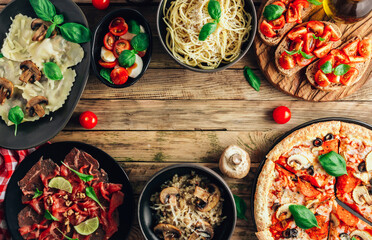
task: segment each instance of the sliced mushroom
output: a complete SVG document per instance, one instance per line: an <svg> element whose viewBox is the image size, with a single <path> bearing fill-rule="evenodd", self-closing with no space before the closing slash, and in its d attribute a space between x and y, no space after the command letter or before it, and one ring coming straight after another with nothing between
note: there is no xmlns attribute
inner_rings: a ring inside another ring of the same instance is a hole
<svg viewBox="0 0 372 240"><path fill-rule="evenodd" d="M31 24L31 29L35 32L32 38L33 41L40 41L44 40L48 29L51 24L42 20L43 19L35 19ZM52 33L51 38L55 37L57 35L57 31L55 29Z"/></svg>
<svg viewBox="0 0 372 240"><path fill-rule="evenodd" d="M333 226L334 227L335 227L339 226L340 222L337 217L333 214L331 214L330 219L330 221Z"/></svg>
<svg viewBox="0 0 372 240"><path fill-rule="evenodd" d="M339 233L340 240L350 240L350 238L349 234L345 233L341 233L340 235Z"/></svg>
<svg viewBox="0 0 372 240"><path fill-rule="evenodd" d="M33 83L36 81L40 81L42 75L38 67L32 61L28 60L26 60L20 64L20 67L22 71L22 73L19 79L23 82L28 83L28 82Z"/></svg>
<svg viewBox="0 0 372 240"><path fill-rule="evenodd" d="M317 155L319 152L323 150L323 147L321 146L317 147L314 147L311 149L312 153Z"/></svg>
<svg viewBox="0 0 372 240"><path fill-rule="evenodd" d="M306 204L306 208L310 209L311 210L316 210L314 209L317 205L318 203L319 205L319 199L315 199L310 201Z"/></svg>
<svg viewBox="0 0 372 240"><path fill-rule="evenodd" d="M214 184L209 184L207 187L208 191L210 194L210 195L207 202L203 201L203 200L198 198L196 202L196 206L199 211L203 212L207 212L214 208L218 203L220 199L221 193L218 187Z"/></svg>
<svg viewBox="0 0 372 240"><path fill-rule="evenodd" d="M244 178L248 173L250 169L250 165L251 161L248 153L239 147L234 145L232 145L225 149L225 150L221 156L219 162L219 167L222 173L227 176L233 178L238 178L236 179Z"/></svg>
<svg viewBox="0 0 372 240"><path fill-rule="evenodd" d="M309 163L309 161L305 156L298 154L297 155L293 155L288 158L287 163L288 165L292 167L296 170L299 170L306 167Z"/></svg>
<svg viewBox="0 0 372 240"><path fill-rule="evenodd" d="M210 197L211 194L206 190L198 186L195 187L194 196L197 196L195 197L199 198L205 202L207 202L209 197Z"/></svg>
<svg viewBox="0 0 372 240"><path fill-rule="evenodd" d="M155 226L154 231L157 236L158 234L158 237L162 237L166 240L173 240L181 237L182 234L180 230L176 227L170 224L164 224L162 223Z"/></svg>
<svg viewBox="0 0 372 240"><path fill-rule="evenodd" d="M174 206L177 205L177 197L179 194L179 189L175 187L170 187L163 189L160 194L160 201L164 204L169 204Z"/></svg>
<svg viewBox="0 0 372 240"><path fill-rule="evenodd" d="M363 183L368 184L370 180L372 177L372 172L354 172L353 174L356 178L360 179Z"/></svg>
<svg viewBox="0 0 372 240"><path fill-rule="evenodd" d="M40 105L44 104L48 104L48 100L46 97L42 96L36 96L29 100L26 105L26 112L29 116L34 117L36 113L39 117L43 117L45 115L45 111L43 107Z"/></svg>
<svg viewBox="0 0 372 240"><path fill-rule="evenodd" d="M8 99L13 95L14 87L13 83L5 78L0 78L0 105L4 104L6 100L7 99Z"/></svg>
<svg viewBox="0 0 372 240"><path fill-rule="evenodd" d="M355 236L356 236L362 239L363 240L372 240L372 237L368 232L359 230L354 230L356 231L353 231L350 235L351 238Z"/></svg>
<svg viewBox="0 0 372 240"><path fill-rule="evenodd" d="M366 170L368 171L372 171L372 150L366 157L365 162L366 166Z"/></svg>
<svg viewBox="0 0 372 240"><path fill-rule="evenodd" d="M289 206L292 204L285 204L281 206L280 206L277 211L276 214L276 218L281 221L289 218L292 216L291 212L289 210Z"/></svg>
<svg viewBox="0 0 372 240"><path fill-rule="evenodd" d="M356 203L360 205L366 204L371 205L372 205L372 199L371 195L369 195L368 189L364 186L357 186L353 191L353 198Z"/></svg>

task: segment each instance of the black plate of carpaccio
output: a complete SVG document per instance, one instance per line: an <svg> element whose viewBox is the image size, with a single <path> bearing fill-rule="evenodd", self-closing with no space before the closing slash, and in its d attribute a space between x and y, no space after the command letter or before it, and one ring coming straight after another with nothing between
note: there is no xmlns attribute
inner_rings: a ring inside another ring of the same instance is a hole
<svg viewBox="0 0 372 240"><path fill-rule="evenodd" d="M49 140L59 133L65 126L71 117L76 106L85 87L89 74L91 42L80 44L84 51L84 57L81 63L72 68L76 71L76 78L69 95L63 106L56 111L36 121L23 123L18 126L18 132L16 137L14 134L14 126L8 127L0 117L0 146L9 149L26 149L37 146ZM0 13L0 50L13 19L19 13L35 18L37 17L33 9L30 4L29 0L14 0L5 7ZM70 22L79 23L88 27L88 23L84 14L80 8L71 0L50 0L56 8L57 14L63 14L65 22Z"/></svg>
<svg viewBox="0 0 372 240"><path fill-rule="evenodd" d="M25 198L18 184L26 175L34 166L38 166L39 173L50 172L50 167L53 163L47 163L45 159L50 159L55 163L60 166L62 161L67 161L90 166L94 160L86 162L85 158L80 156L87 156L83 154L79 154L72 161L64 158L72 151L76 151L85 152L98 161L100 172L106 172L108 177L108 182L116 184L122 184L121 190L124 194L124 199L123 204L118 207L119 222L118 230L109 240L126 239L131 228L134 216L134 204L133 191L127 175L115 160L106 153L99 149L88 144L77 142L57 142L59 143L48 144L44 145L34 152L25 158L15 171L10 180L7 189L4 202L5 206L5 217L10 234L14 240L24 240L19 231L18 214L28 205L22 204L22 197ZM98 235L97 231L92 234L91 240L98 239L105 239ZM21 216L22 221L30 221L30 217ZM37 164L42 157L44 159L43 164ZM33 184L34 178L30 176L30 184ZM22 182L27 184L27 178ZM99 192L96 196L100 197ZM23 215L29 215L27 212Z"/></svg>

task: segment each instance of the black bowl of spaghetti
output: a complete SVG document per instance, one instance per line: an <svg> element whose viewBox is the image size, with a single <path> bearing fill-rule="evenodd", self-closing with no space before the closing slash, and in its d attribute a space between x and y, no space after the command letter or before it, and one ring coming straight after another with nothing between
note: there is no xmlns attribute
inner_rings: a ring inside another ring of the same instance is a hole
<svg viewBox="0 0 372 240"><path fill-rule="evenodd" d="M251 46L255 36L257 25L257 18L254 5L252 0L218 0L221 10L221 15L217 25L216 30L203 41L199 40L199 34L203 26L214 21L208 11L208 5L211 0L203 0L197 1L189 0L185 1L177 0L162 0L159 6L157 14L157 28L162 45L172 58L181 65L191 70L199 72L216 72L228 68L241 59L248 51Z"/></svg>

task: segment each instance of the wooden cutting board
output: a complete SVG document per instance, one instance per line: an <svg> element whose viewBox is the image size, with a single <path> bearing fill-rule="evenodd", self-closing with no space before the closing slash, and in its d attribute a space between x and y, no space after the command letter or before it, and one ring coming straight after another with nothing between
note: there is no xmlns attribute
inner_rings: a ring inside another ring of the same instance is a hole
<svg viewBox="0 0 372 240"><path fill-rule="evenodd" d="M365 84L369 80L372 78L372 60L369 65L368 69L359 81L353 85L349 86L337 91L329 92L320 91L312 86L307 80L305 73L306 67L292 76L287 77L279 73L276 67L274 59L276 46L271 47L265 44L257 34L254 42L258 63L258 64L265 76L273 86L290 95L310 101L334 101L348 96L353 93ZM342 40L346 41L355 36L367 37L372 38L372 13L361 21L351 25L336 23L342 32ZM330 21L330 20L322 8L310 14L311 15L304 19L304 22L312 20L319 20ZM263 7L267 1L263 1L258 12L258 18L261 16Z"/></svg>

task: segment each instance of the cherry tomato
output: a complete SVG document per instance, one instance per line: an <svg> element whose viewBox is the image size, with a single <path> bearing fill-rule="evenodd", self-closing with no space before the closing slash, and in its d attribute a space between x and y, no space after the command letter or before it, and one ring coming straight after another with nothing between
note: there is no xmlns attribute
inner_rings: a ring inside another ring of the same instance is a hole
<svg viewBox="0 0 372 240"><path fill-rule="evenodd" d="M309 7L309 5L308 1L302 0L295 0L293 3L293 5L296 10L298 14L296 22L298 23L302 23L302 13L303 9Z"/></svg>
<svg viewBox="0 0 372 240"><path fill-rule="evenodd" d="M327 77L330 82L334 83L338 83L340 82L340 78L342 77L335 75L334 73L330 73L325 75L327 76Z"/></svg>
<svg viewBox="0 0 372 240"><path fill-rule="evenodd" d="M106 34L104 38L104 46L109 50L113 50L114 45L116 40L114 35L110 32Z"/></svg>
<svg viewBox="0 0 372 240"><path fill-rule="evenodd" d="M305 66L311 63L314 59L315 58L308 59L304 58L301 54L299 54L295 57L296 59L296 61L299 66ZM309 55L313 56L314 55L310 53Z"/></svg>
<svg viewBox="0 0 372 240"><path fill-rule="evenodd" d="M288 122L291 118L291 111L285 106L278 106L273 112L273 118L276 123L280 124L284 124Z"/></svg>
<svg viewBox="0 0 372 240"><path fill-rule="evenodd" d="M137 55L142 58L146 55L146 50L140 52L138 52Z"/></svg>
<svg viewBox="0 0 372 240"><path fill-rule="evenodd" d="M286 7L284 3L280 1L277 1L271 4L276 5L283 7L282 8L286 9Z"/></svg>
<svg viewBox="0 0 372 240"><path fill-rule="evenodd" d="M332 51L331 49L331 54L334 55L336 61L341 63L348 64L350 61L349 57L342 51L338 49L333 49Z"/></svg>
<svg viewBox="0 0 372 240"><path fill-rule="evenodd" d="M290 4L286 13L286 22L288 23L292 23L297 21L299 17L298 15L298 11L297 8L296 8L291 4Z"/></svg>
<svg viewBox="0 0 372 240"><path fill-rule="evenodd" d="M335 30L331 25L327 25L324 30L326 33L327 31L331 32L331 36L330 41L336 41L340 40L340 37Z"/></svg>
<svg viewBox="0 0 372 240"><path fill-rule="evenodd" d="M320 70L319 69L315 75L315 82L321 87L327 87L330 83L326 75Z"/></svg>
<svg viewBox="0 0 372 240"><path fill-rule="evenodd" d="M282 68L287 69L293 69L291 68L295 67L295 61L293 57L293 56L290 55L285 52L283 52L279 59L279 64Z"/></svg>
<svg viewBox="0 0 372 240"><path fill-rule="evenodd" d="M304 42L304 41L299 38L296 38L296 39L292 41L289 47L289 51L298 50L301 48L303 48Z"/></svg>
<svg viewBox="0 0 372 240"><path fill-rule="evenodd" d="M110 68L114 68L118 62L116 59L114 62L106 62L101 59L97 62L102 66L102 67L110 69Z"/></svg>
<svg viewBox="0 0 372 240"><path fill-rule="evenodd" d="M361 63L366 61L366 58L365 58L361 56L349 56L350 63Z"/></svg>
<svg viewBox="0 0 372 240"><path fill-rule="evenodd" d="M91 129L95 127L97 124L97 117L93 112L89 111L86 111L82 113L79 118L79 123L80 121L81 126L87 129Z"/></svg>
<svg viewBox="0 0 372 240"><path fill-rule="evenodd" d="M322 22L316 21L309 21L307 24L307 29L309 32L313 32L316 36L321 36L323 34L324 30L324 24Z"/></svg>
<svg viewBox="0 0 372 240"><path fill-rule="evenodd" d="M100 10L102 10L106 9L109 5L110 4L110 0L92 0L92 3L94 7Z"/></svg>
<svg viewBox="0 0 372 240"><path fill-rule="evenodd" d="M294 40L296 38L302 38L302 36L303 36L307 33L307 29L304 27L299 27L292 29L288 34L288 38L292 40Z"/></svg>
<svg viewBox="0 0 372 240"><path fill-rule="evenodd" d="M282 2L286 5L288 5L290 1L291 0L279 0Z"/></svg>
<svg viewBox="0 0 372 240"><path fill-rule="evenodd" d="M124 19L122 17L118 17L111 21L111 22L109 26L109 29L112 34L116 36L121 36L128 32L128 26Z"/></svg>
<svg viewBox="0 0 372 240"><path fill-rule="evenodd" d="M348 72L345 74L341 76L340 82L344 85L348 85L353 82L354 82L354 81L358 76L359 72L357 68L351 67L353 68L350 68Z"/></svg>
<svg viewBox="0 0 372 240"><path fill-rule="evenodd" d="M125 68L121 67L117 68L116 68L111 72L110 76L113 83L117 85L121 85L125 83L128 79L129 75L128 72Z"/></svg>
<svg viewBox="0 0 372 240"><path fill-rule="evenodd" d="M260 29L261 33L267 37L271 38L272 37L276 36L276 35L275 31L274 31L272 26L265 20L263 20L260 26Z"/></svg>
<svg viewBox="0 0 372 240"><path fill-rule="evenodd" d="M281 15L279 18L271 21L269 21L269 23L272 27L272 29L276 29L275 30L283 28L285 24L285 19L284 15Z"/></svg>
<svg viewBox="0 0 372 240"><path fill-rule="evenodd" d="M329 43L313 51L314 55L318 58L321 58L327 55L330 51L332 47L332 43Z"/></svg>
<svg viewBox="0 0 372 240"><path fill-rule="evenodd" d="M324 31L321 37L322 38L324 39L321 42L318 38L317 40L316 47L318 48L323 46L329 42L331 37L331 32L327 31L325 33Z"/></svg>
<svg viewBox="0 0 372 240"><path fill-rule="evenodd" d="M312 33L307 33L304 37L304 48L303 48L306 53L309 54L313 51L315 47L315 43L314 34Z"/></svg>
<svg viewBox="0 0 372 240"><path fill-rule="evenodd" d="M357 40L359 39L355 40L349 43L342 49L347 56L355 56L358 50L359 40Z"/></svg>
<svg viewBox="0 0 372 240"><path fill-rule="evenodd" d="M119 40L115 42L115 43L113 52L115 57L118 58L119 58L120 54L125 50L129 50L130 49L130 45L129 41L122 39Z"/></svg>
<svg viewBox="0 0 372 240"><path fill-rule="evenodd" d="M358 47L358 51L361 56L366 58L370 56L372 51L372 40L370 39L365 39L361 41L360 42Z"/></svg>
<svg viewBox="0 0 372 240"><path fill-rule="evenodd" d="M327 56L320 59L318 63L318 68L321 69L321 66L327 62L328 61L330 61L332 65L333 68L335 64L335 59L333 55L332 54L328 54Z"/></svg>
<svg viewBox="0 0 372 240"><path fill-rule="evenodd" d="M304 8L308 8L309 6L309 2L305 0L295 0L293 3L294 6L302 6Z"/></svg>

